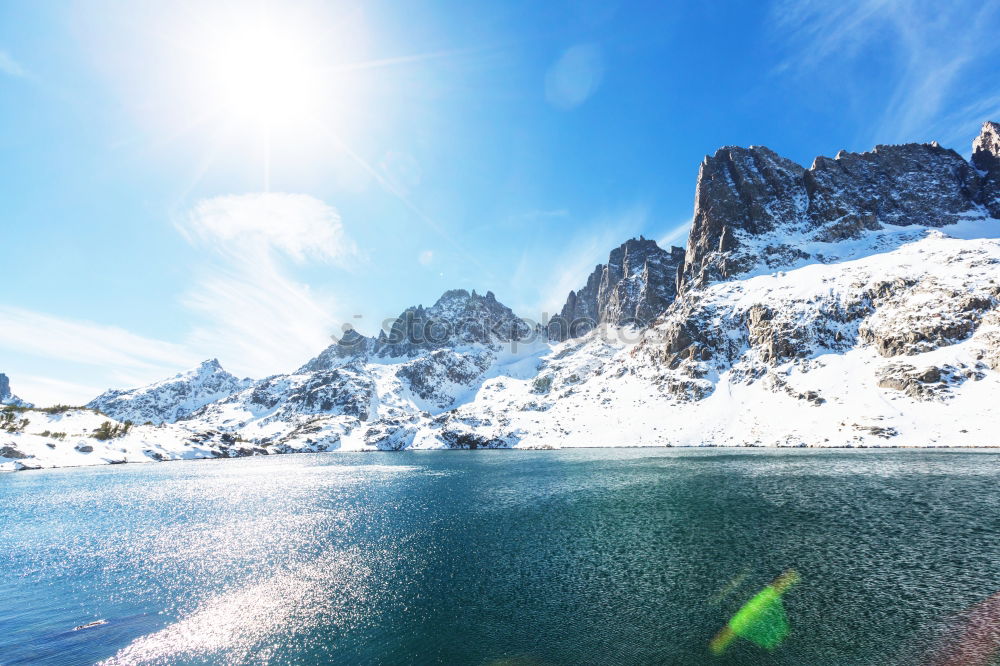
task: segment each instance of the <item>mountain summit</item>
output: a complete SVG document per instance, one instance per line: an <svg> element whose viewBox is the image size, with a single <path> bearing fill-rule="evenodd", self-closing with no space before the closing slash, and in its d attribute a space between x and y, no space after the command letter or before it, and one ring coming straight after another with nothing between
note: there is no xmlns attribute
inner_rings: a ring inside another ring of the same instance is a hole
<svg viewBox="0 0 1000 666"><path fill-rule="evenodd" d="M566 302L558 316L554 317L549 329L552 338L561 340L581 336L601 324L616 326L646 326L669 306L676 294L676 280L678 269L683 263L685 255L683 248L673 247L665 251L653 241L641 237L626 242L611 252L607 263L596 266L583 288L569 293Z"/></svg>
<svg viewBox="0 0 1000 666"><path fill-rule="evenodd" d="M982 179L980 194L980 200L994 218L1000 219L1000 123L987 121L982 127L980 134L973 143L972 162L981 173Z"/></svg>
<svg viewBox="0 0 1000 666"><path fill-rule="evenodd" d="M173 377L141 388L126 390L108 390L90 402L86 406L123 421L127 420L136 423L150 422L157 424L176 421L187 416L205 405L226 397L246 387L252 382L248 379L240 379L224 370L217 359L209 359L188 371L179 373Z"/></svg>
<svg viewBox="0 0 1000 666"><path fill-rule="evenodd" d="M379 358L410 358L429 351L472 345L482 345L495 348L500 344L523 340L532 335L530 327L508 307L498 301L492 291L480 296L475 290L454 289L447 291L428 309L420 305L409 307L391 322L386 322L389 330L381 329L376 337L364 337L352 328L347 329L341 339L300 368L298 372L313 372L335 368L354 358L373 356Z"/></svg>

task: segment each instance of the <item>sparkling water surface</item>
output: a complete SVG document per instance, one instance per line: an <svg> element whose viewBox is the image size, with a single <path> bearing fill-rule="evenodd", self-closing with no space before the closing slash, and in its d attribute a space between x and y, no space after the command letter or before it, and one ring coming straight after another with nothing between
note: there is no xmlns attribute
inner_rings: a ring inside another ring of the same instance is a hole
<svg viewBox="0 0 1000 666"><path fill-rule="evenodd" d="M39 471L0 475L0 664L164 663L381 664L935 664L954 647L976 605L1000 590L1000 452L895 450L590 449L553 451L465 451L297 455ZM709 654L708 642L745 601L788 568L802 577L783 597L791 633L773 652L738 639L722 657Z"/></svg>

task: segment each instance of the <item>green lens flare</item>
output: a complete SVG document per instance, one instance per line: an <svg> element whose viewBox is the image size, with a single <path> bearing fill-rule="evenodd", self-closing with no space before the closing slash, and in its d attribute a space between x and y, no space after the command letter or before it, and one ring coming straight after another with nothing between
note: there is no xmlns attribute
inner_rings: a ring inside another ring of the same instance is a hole
<svg viewBox="0 0 1000 666"><path fill-rule="evenodd" d="M786 613L782 601L782 596L788 588L800 580L797 572L790 570L781 575L751 599L732 617L728 623L712 640L709 645L711 653L721 655L737 637L742 637L765 649L772 650L782 643L788 635L790 630Z"/></svg>

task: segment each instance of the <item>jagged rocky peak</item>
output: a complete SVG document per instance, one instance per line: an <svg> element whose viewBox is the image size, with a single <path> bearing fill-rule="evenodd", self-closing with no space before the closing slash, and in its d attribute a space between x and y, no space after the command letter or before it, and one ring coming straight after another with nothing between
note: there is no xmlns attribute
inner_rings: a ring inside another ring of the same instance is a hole
<svg viewBox="0 0 1000 666"><path fill-rule="evenodd" d="M1000 123L988 121L982 127L980 135L973 141L972 163L982 173L983 179L981 194L982 203L989 211L992 217L1000 218Z"/></svg>
<svg viewBox="0 0 1000 666"><path fill-rule="evenodd" d="M658 247L657 242L641 237L629 240L611 252L607 263L597 265L583 288L569 293L561 312L550 322L549 335L559 340L580 336L602 323L616 326L631 325L647 325L670 305L676 294L676 277L685 255L683 248L672 247L668 250Z"/></svg>
<svg viewBox="0 0 1000 666"><path fill-rule="evenodd" d="M926 144L878 145L873 151L860 153L839 152L835 158L817 157L808 170L765 147L723 147L701 163L696 190L694 220L689 238L686 261L678 283L683 290L730 277L761 266L773 268L811 257L798 245L856 239L866 231L891 226L944 226L980 212L984 203L983 177L958 154L935 143ZM991 163L989 158L993 123L980 136L982 164Z"/></svg>
<svg viewBox="0 0 1000 666"><path fill-rule="evenodd" d="M17 407L32 407L31 403L26 402L11 392L9 379L6 374L0 373L0 404L5 405L9 405Z"/></svg>
<svg viewBox="0 0 1000 666"><path fill-rule="evenodd" d="M977 168L985 172L990 172L1000 169L1000 123L988 121L983 124L980 134L973 142L972 162Z"/></svg>
<svg viewBox="0 0 1000 666"><path fill-rule="evenodd" d="M357 332L353 327L347 327L342 336L317 356L298 369L297 373L326 371L339 367L358 359L364 359L373 349L376 342L373 338L366 337Z"/></svg>
<svg viewBox="0 0 1000 666"><path fill-rule="evenodd" d="M392 323L388 331L380 331L373 350L376 355L383 357L413 356L423 351L468 344L494 345L527 338L531 333L531 328L509 308L498 301L491 290L484 295L462 289L448 290L428 309L421 305L407 309Z"/></svg>
<svg viewBox="0 0 1000 666"><path fill-rule="evenodd" d="M108 390L87 404L89 408L96 409L109 416L122 421L128 420L137 423L151 422L157 424L176 421L187 417L205 405L233 394L249 386L253 380L238 378L225 370L217 359L210 359L187 371L178 373L173 377L140 388L121 390Z"/></svg>
<svg viewBox="0 0 1000 666"><path fill-rule="evenodd" d="M524 339L531 335L531 327L509 308L498 301L492 291L480 296L475 290L454 289L446 291L429 309L421 305L407 308L375 337L366 337L349 327L338 340L300 368L297 373L326 371L364 360L370 356L383 357L412 357L427 351L470 344L490 345Z"/></svg>

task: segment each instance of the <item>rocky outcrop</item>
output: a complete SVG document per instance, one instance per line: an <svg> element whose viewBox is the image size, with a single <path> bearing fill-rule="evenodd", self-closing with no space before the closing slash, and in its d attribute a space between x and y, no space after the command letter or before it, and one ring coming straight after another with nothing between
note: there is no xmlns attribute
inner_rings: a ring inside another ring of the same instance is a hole
<svg viewBox="0 0 1000 666"><path fill-rule="evenodd" d="M1000 301L1000 287L972 290L967 287L956 288L928 281L902 287L879 299L879 311L864 322L859 331L860 340L875 347L882 356L915 355L966 340L977 330L983 317L995 309Z"/></svg>
<svg viewBox="0 0 1000 666"><path fill-rule="evenodd" d="M347 416L361 420L369 420L375 396L375 386L369 370L360 359L335 368L310 372L300 372L290 375L277 375L260 380L243 390L204 406L192 415L192 419L216 421L220 428L233 429L241 427L251 420L259 420L267 423L281 421L293 422L296 417L332 414Z"/></svg>
<svg viewBox="0 0 1000 666"><path fill-rule="evenodd" d="M992 122L985 122L980 134L973 142L972 163L981 172L982 178L980 200L993 217L1000 219L1000 123Z"/></svg>
<svg viewBox="0 0 1000 666"><path fill-rule="evenodd" d="M207 404L226 398L246 388L252 383L250 379L240 379L224 370L218 360L211 359L188 371L180 373L171 378L135 389L106 391L86 405L118 420L139 423L150 422L154 424L171 423L189 416Z"/></svg>
<svg viewBox="0 0 1000 666"><path fill-rule="evenodd" d="M915 400L926 401L936 400L942 401L953 397L955 388L967 380L979 381L985 378L985 365L980 363L970 365L962 363L958 365L930 366L919 368L909 364L891 364L884 367L878 372L878 387L902 392Z"/></svg>
<svg viewBox="0 0 1000 666"><path fill-rule="evenodd" d="M985 217L984 208L997 217L1000 204L997 124L988 122L974 145L974 167L954 151L934 143L877 146L874 151L862 153L840 152L835 158L817 157L808 170L762 146L721 148L700 166L696 192L695 213L684 266L679 279L682 292L760 268L769 270L809 260L822 260L821 251L806 246L857 239L866 231L882 229L887 225L941 227L969 217Z"/></svg>
<svg viewBox="0 0 1000 666"><path fill-rule="evenodd" d="M598 265L590 275L584 287L570 293L561 311L549 324L549 333L552 338L559 340L581 336L601 324L644 327L648 325L672 303L676 294L676 280L678 269L684 260L684 250L675 246L665 251L653 241L641 237L625 243L611 252L607 264Z"/></svg>
<svg viewBox="0 0 1000 666"><path fill-rule="evenodd" d="M360 334L353 328L348 328L341 338L299 369L296 373L315 372L332 369L350 362L355 359L364 358L373 350L375 341Z"/></svg>
<svg viewBox="0 0 1000 666"><path fill-rule="evenodd" d="M468 345L482 345L494 348L501 344L525 340L533 335L532 328L509 308L498 301L491 290L483 295L461 289L446 291L430 308L420 305L408 308L374 338L365 337L349 328L340 339L298 370L299 373L328 370L352 361L369 357L389 358L404 357L411 358L430 351Z"/></svg>
<svg viewBox="0 0 1000 666"><path fill-rule="evenodd" d="M17 407L32 407L31 403L26 402L11 392L9 379L6 374L0 373L0 404L5 405L9 405Z"/></svg>
<svg viewBox="0 0 1000 666"><path fill-rule="evenodd" d="M749 292L746 281L727 281L681 295L637 348L634 355L661 369L654 374L661 389L680 400L699 400L712 392L712 378L728 372L733 381L754 383L786 365L806 367L823 354L843 354L858 348L881 358L915 357L969 342L975 351L964 365L942 366L932 371L901 363L887 365L879 377L878 386L898 390L920 400L943 393L940 386L951 387L969 378L976 379L1000 357L1000 336L996 332L1000 314L999 258L996 243L964 250L959 242L938 235L923 239L920 250L896 251L882 264L877 254L845 271L812 272L812 279L788 280L788 273L757 278L757 288ZM785 385L770 378L771 385L784 389Z"/></svg>
<svg viewBox="0 0 1000 666"><path fill-rule="evenodd" d="M427 351L474 344L490 346L527 339L533 334L532 329L508 307L497 301L493 293L489 291L483 295L461 289L446 291L434 305L426 309L422 306L408 308L391 325L388 332L381 331L373 347L373 354L380 357L412 357Z"/></svg>
<svg viewBox="0 0 1000 666"><path fill-rule="evenodd" d="M754 146L747 148L730 146L721 148L711 157L706 157L700 166L696 189L694 217L688 243L685 263L680 279L682 288L698 286L750 269L752 258L735 256L743 237L760 235L798 222L808 207L808 198L803 180L804 169L790 160L781 157L766 147Z"/></svg>

